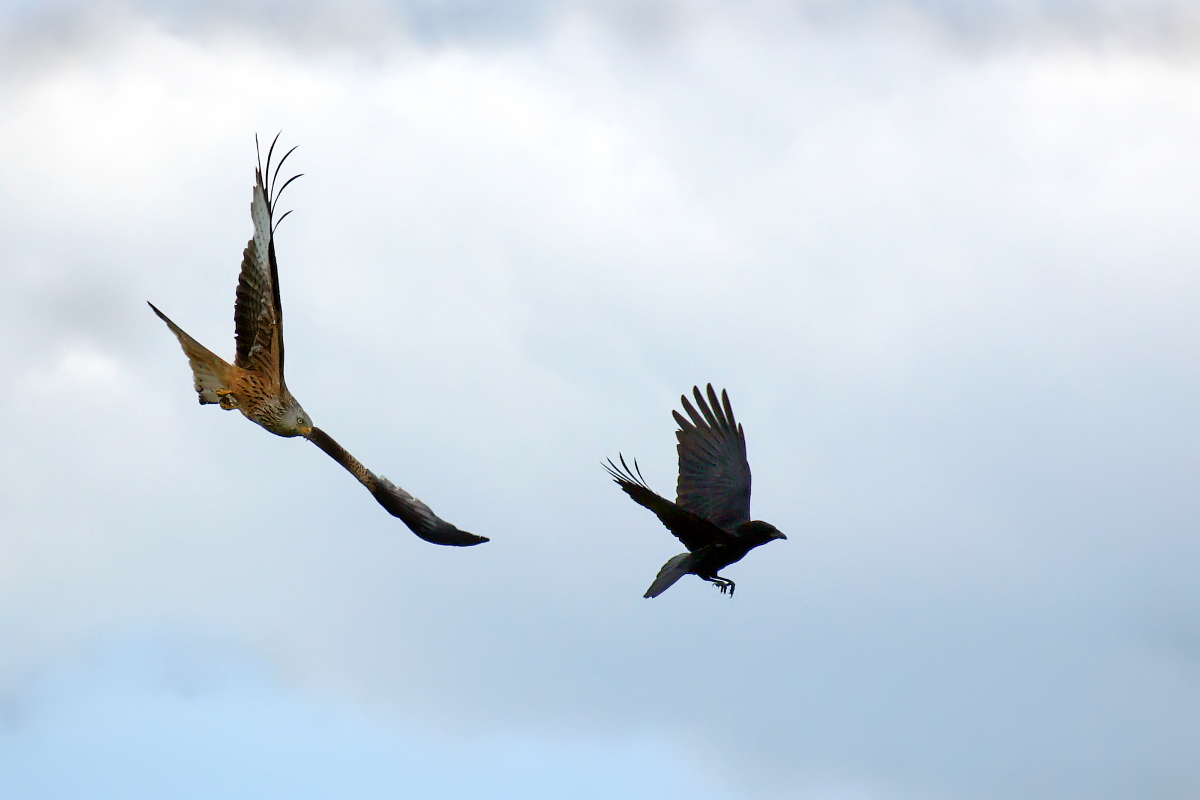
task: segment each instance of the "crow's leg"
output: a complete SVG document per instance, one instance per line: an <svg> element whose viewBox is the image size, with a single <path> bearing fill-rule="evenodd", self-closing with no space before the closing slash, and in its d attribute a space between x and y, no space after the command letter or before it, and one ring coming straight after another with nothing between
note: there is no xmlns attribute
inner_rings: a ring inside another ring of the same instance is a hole
<svg viewBox="0 0 1200 800"><path fill-rule="evenodd" d="M734 582L728 579L715 575L712 577L701 577L705 580L715 584L723 594L728 593L732 597L735 586Z"/></svg>

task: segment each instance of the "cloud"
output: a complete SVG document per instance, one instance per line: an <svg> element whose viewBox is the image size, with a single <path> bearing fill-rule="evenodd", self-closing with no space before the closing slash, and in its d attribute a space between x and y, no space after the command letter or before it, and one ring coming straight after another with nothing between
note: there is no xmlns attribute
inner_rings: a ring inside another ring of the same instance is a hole
<svg viewBox="0 0 1200 800"><path fill-rule="evenodd" d="M334 696L445 742L478 736L668 741L705 765L699 772L750 796L1162 796L1194 786L1195 630L1196 321L1196 69L1188 62L1130 50L998 49L969 60L902 27L803 27L772 37L755 18L722 11L742 25L647 21L644 42L669 29L673 45L643 47L565 14L534 37L384 47L372 58L116 19L109 40L12 77L0 92L0 169L0 361L3 365L0 533L0 681L10 688L128 630L213 631L302 697ZM235 415L196 405L179 347L143 304L148 298L219 354L232 352L231 300L247 225L253 133L278 131L300 147L279 246L290 386L319 423L370 466L493 543L464 552L418 542L314 447L269 436ZM678 543L606 480L597 462L619 451L637 456L653 487L668 495L675 476L671 411L680 393L709 380L728 389L749 437L756 511L790 535L730 570L740 589L732 603L692 580L651 603L640 595Z"/></svg>
<svg viewBox="0 0 1200 800"><path fill-rule="evenodd" d="M594 24L628 45L654 48L685 41L698 30L715 26L739 29L761 36L792 36L804 31L903 31L961 52L1061 45L1128 48L1174 54L1192 53L1200 34L1200 15L1187 0L988 0L966 3L959 0L758 0L733 3L720 0L698 3L673 0L523 0L498 4L467 0L360 0L332 3L323 0L183 3L172 0L142 0L101 4L58 0L37 3L9 2L0 14L0 33L6 44L9 67L38 65L99 42L109 41L131 22L148 23L180 35L213 39L250 37L311 52L334 51L379 57L394 49L409 47L509 47L544 39L566 23Z"/></svg>

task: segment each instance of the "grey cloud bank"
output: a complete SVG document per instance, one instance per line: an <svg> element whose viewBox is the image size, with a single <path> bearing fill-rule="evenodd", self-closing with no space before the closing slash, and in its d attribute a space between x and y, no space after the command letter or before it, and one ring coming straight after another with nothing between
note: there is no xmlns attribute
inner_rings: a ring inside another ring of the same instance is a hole
<svg viewBox="0 0 1200 800"><path fill-rule="evenodd" d="M241 688L267 728L297 719L277 695L348 701L389 730L445 742L526 736L545 741L667 741L690 767L741 797L1171 797L1195 794L1200 616L1197 536L1197 208L1198 69L1145 51L1009 48L966 60L909 29L804 27L768 36L735 10L680 28L672 47L637 49L555 7L527 6L526 17L550 20L501 47L464 39L429 48L396 47L374 61L142 24L117 24L109 41L20 74L0 88L0 163L0 357L5 425L0 452L0 688L17 708L0 749L88 756L90 746L28 688L103 705L108 692L44 679L81 652L156 630L191 660L212 641L265 666L270 679ZM279 246L290 384L319 424L380 471L493 543L450 553L417 542L313 448L265 435L234 416L196 405L180 351L143 304L150 298L196 337L229 355L234 281L248 226L253 134L277 131L301 147ZM637 456L653 486L669 487L675 470L669 410L694 382L727 386L748 435L757 513L790 534L774 553L730 571L743 587L731 603L701 584L644 602L646 578L677 548L605 478L598 461L619 451ZM159 718L193 732L191 704L113 730L138 743ZM419 774L374 766L361 776L390 786ZM700 704L708 687L733 681L745 690ZM215 727L240 724L232 701Z"/></svg>
<svg viewBox="0 0 1200 800"><path fill-rule="evenodd" d="M982 0L776 0L685 2L674 0L518 0L498 4L471 0L356 0L349 2L254 0L239 3L209 2L200 4L162 0L138 0L116 3L85 3L74 0L11 1L0 10L0 30L12 50L69 52L82 41L137 20L148 20L182 35L202 37L236 32L303 47L366 48L374 54L405 42L435 45L518 43L541 39L568 20L587 20L628 41L645 45L673 41L715 21L761 35L789 35L804 29L832 31L866 28L900 30L967 47L1020 46L1065 42L1182 51L1193 51L1200 36L1200 13L1188 0Z"/></svg>

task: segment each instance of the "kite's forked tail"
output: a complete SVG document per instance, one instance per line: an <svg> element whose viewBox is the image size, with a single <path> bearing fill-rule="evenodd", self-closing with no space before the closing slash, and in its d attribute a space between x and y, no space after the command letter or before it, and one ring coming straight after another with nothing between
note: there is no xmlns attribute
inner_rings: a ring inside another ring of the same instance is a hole
<svg viewBox="0 0 1200 800"><path fill-rule="evenodd" d="M165 322L178 339L189 361L193 374L195 387L201 404L212 404L219 403L225 408L232 408L236 404L231 394L231 377L234 367L210 351L187 334L151 303L148 303L156 315Z"/></svg>

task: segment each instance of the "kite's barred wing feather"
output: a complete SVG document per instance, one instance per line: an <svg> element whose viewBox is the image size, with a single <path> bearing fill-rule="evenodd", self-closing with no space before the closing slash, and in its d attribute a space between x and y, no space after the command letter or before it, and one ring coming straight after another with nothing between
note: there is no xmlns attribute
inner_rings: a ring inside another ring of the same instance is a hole
<svg viewBox="0 0 1200 800"><path fill-rule="evenodd" d="M237 343L236 365L265 374L282 389L285 385L284 374L284 348L282 328L282 308L273 233L279 222L274 219L275 207L280 194L298 175L288 179L283 186L276 188L279 171L295 147L284 154L271 173L271 162L278 134L269 149L266 165L257 167L251 207L254 234L244 250L235 306L235 323Z"/></svg>
<svg viewBox="0 0 1200 800"><path fill-rule="evenodd" d="M277 267L275 263L272 236L272 218L271 209L260 170L254 187L251 209L254 226L254 235L244 250L235 303L235 325L237 345L236 365L242 368L266 374L276 383L283 386L283 360L282 313L279 299Z"/></svg>

